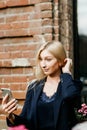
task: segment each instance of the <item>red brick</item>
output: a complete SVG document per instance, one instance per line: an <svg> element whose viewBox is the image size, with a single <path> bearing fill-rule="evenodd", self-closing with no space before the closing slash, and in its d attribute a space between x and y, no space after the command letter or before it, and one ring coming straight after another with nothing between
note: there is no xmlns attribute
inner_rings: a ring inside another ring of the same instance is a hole
<svg viewBox="0 0 87 130"><path fill-rule="evenodd" d="M6 6L6 0L0 0L0 8L5 8Z"/></svg>
<svg viewBox="0 0 87 130"><path fill-rule="evenodd" d="M31 4L35 4L40 3L40 0L29 0L30 5Z"/></svg>
<svg viewBox="0 0 87 130"><path fill-rule="evenodd" d="M29 67L27 68L23 68L23 73L26 74L32 74L33 72L33 67Z"/></svg>
<svg viewBox="0 0 87 130"><path fill-rule="evenodd" d="M35 66L36 65L35 61L36 63L36 59L32 58L31 60L30 58L30 66Z"/></svg>
<svg viewBox="0 0 87 130"><path fill-rule="evenodd" d="M37 20L35 19L40 19L41 17L41 13L39 11L39 13L36 11L30 14L29 15L30 20L34 19Z"/></svg>
<svg viewBox="0 0 87 130"><path fill-rule="evenodd" d="M12 69L2 68L0 70L0 75L7 75L11 74L11 70Z"/></svg>
<svg viewBox="0 0 87 130"><path fill-rule="evenodd" d="M52 10L52 3L51 2L48 2L40 4L40 7L42 11L45 10Z"/></svg>
<svg viewBox="0 0 87 130"><path fill-rule="evenodd" d="M1 17L0 19L0 23L4 23L5 19L6 18Z"/></svg>
<svg viewBox="0 0 87 130"><path fill-rule="evenodd" d="M14 29L16 30L11 30L5 31L5 33L4 37L14 37L23 36L27 36L31 35L29 30L25 29Z"/></svg>
<svg viewBox="0 0 87 130"><path fill-rule="evenodd" d="M25 83L30 80L32 76L30 75L9 75L8 77L6 76L1 77L4 79L4 83L21 83L19 82L23 83L25 82Z"/></svg>
<svg viewBox="0 0 87 130"><path fill-rule="evenodd" d="M5 32L4 31L0 31L0 38L1 38L5 36Z"/></svg>
<svg viewBox="0 0 87 130"><path fill-rule="evenodd" d="M1 59L0 61L0 67L4 66L3 65L3 61Z"/></svg>
<svg viewBox="0 0 87 130"><path fill-rule="evenodd" d="M11 26L12 25L8 24L1 23L0 26L0 30L7 30L11 28Z"/></svg>
<svg viewBox="0 0 87 130"><path fill-rule="evenodd" d="M0 87L1 88L10 88L10 84L6 84L1 82Z"/></svg>
<svg viewBox="0 0 87 130"><path fill-rule="evenodd" d="M4 52L4 48L6 48L4 46L0 45L0 52Z"/></svg>
<svg viewBox="0 0 87 130"><path fill-rule="evenodd" d="M24 14L20 15L22 14L19 15L15 14L15 15L7 17L6 20L7 23L15 22L18 21L16 22L22 21L29 20L29 14Z"/></svg>
<svg viewBox="0 0 87 130"><path fill-rule="evenodd" d="M26 93L26 91L20 91L22 90L18 91L12 91L13 97L17 99L25 99Z"/></svg>
<svg viewBox="0 0 87 130"><path fill-rule="evenodd" d="M28 5L29 4L28 0L7 0L7 6L19 6Z"/></svg>
<svg viewBox="0 0 87 130"><path fill-rule="evenodd" d="M21 6L28 5L35 4L39 3L39 0L32 0L34 1L30 0L7 0L7 6Z"/></svg>
<svg viewBox="0 0 87 130"><path fill-rule="evenodd" d="M43 33L52 33L52 27L51 26L50 26L43 27L43 31L42 29Z"/></svg>
<svg viewBox="0 0 87 130"><path fill-rule="evenodd" d="M0 83L2 83L3 78L0 76Z"/></svg>
<svg viewBox="0 0 87 130"><path fill-rule="evenodd" d="M0 52L0 59L9 59L10 57L10 53L8 52Z"/></svg>
<svg viewBox="0 0 87 130"><path fill-rule="evenodd" d="M29 14L34 12L35 10L34 6L33 5L31 6L25 6L20 8L18 7L12 8L8 8L8 10L4 10L4 13L3 11L1 12L5 14L6 13L7 14L6 17L8 14L8 18L10 13L10 17L13 16L17 15L15 16L19 15L19 16L23 14L28 13ZM5 15L4 16L5 18Z"/></svg>
<svg viewBox="0 0 87 130"><path fill-rule="evenodd" d="M11 47L13 46L14 48L14 45L17 46L22 44L23 45L27 44L31 46L31 45L35 43L35 44L37 43L33 42L33 37L31 36L27 37L15 37L11 38L7 37L9 38L4 38L0 39L0 46L3 46L3 50L5 48L6 51L8 45L8 47L12 46ZM5 43L5 47L4 45Z"/></svg>
<svg viewBox="0 0 87 130"><path fill-rule="evenodd" d="M52 18L52 12L50 11L42 11L41 15L42 13L41 17L44 18Z"/></svg>
<svg viewBox="0 0 87 130"><path fill-rule="evenodd" d="M28 23L30 24L30 28L37 28L41 26L41 20L32 20Z"/></svg>
<svg viewBox="0 0 87 130"><path fill-rule="evenodd" d="M14 74L23 74L23 68L13 68L15 69L11 69L11 73Z"/></svg>
<svg viewBox="0 0 87 130"><path fill-rule="evenodd" d="M35 35L39 35L43 32L42 31L41 27L37 28L30 28L30 33L28 34Z"/></svg>
<svg viewBox="0 0 87 130"><path fill-rule="evenodd" d="M22 57L22 55L21 51L15 51L11 53L11 58L10 56L11 59L20 58Z"/></svg>
<svg viewBox="0 0 87 130"><path fill-rule="evenodd" d="M52 25L52 19L47 18L42 20L42 24L43 26L47 26L48 24L48 26Z"/></svg>
<svg viewBox="0 0 87 130"><path fill-rule="evenodd" d="M11 67L12 63L11 64L11 60L5 60L3 61L2 62L1 67Z"/></svg>
<svg viewBox="0 0 87 130"><path fill-rule="evenodd" d="M35 52L33 51L24 51L26 52L22 52L23 57L27 58L31 58L35 57Z"/></svg>
<svg viewBox="0 0 87 130"><path fill-rule="evenodd" d="M58 3L58 0L54 0L55 3Z"/></svg>
<svg viewBox="0 0 87 130"><path fill-rule="evenodd" d="M25 91L27 87L27 82L25 83L26 82L22 83L11 83L10 86L9 86L12 91L21 91L19 90L24 91Z"/></svg>
<svg viewBox="0 0 87 130"><path fill-rule="evenodd" d="M37 49L37 44L33 44L31 41L31 44L26 43L22 44L14 45L6 46L5 48L6 53L7 52L11 51L9 52L16 52L14 51L18 52L18 50L21 51L27 51L31 50L29 51L33 50L32 51L36 49ZM2 49L3 49L3 48L2 47Z"/></svg>
<svg viewBox="0 0 87 130"><path fill-rule="evenodd" d="M11 23L10 26L11 31L12 29L16 30L14 29L20 29L25 28L25 29L30 27L29 24L29 22L17 22L15 23Z"/></svg>

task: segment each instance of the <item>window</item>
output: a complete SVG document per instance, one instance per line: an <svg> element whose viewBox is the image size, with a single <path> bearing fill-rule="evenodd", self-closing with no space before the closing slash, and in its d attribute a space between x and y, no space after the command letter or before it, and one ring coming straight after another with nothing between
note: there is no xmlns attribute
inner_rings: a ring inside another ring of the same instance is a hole
<svg viewBox="0 0 87 130"><path fill-rule="evenodd" d="M87 95L87 0L77 0L77 18L78 22L77 20L78 25L77 23L78 27L78 44L77 42L78 46L77 45L78 49L77 47L78 51L78 57L76 57L80 60L76 60L80 63L78 64L79 78L82 80L83 84L84 84L82 93L84 96L85 98ZM84 99L87 100L87 98Z"/></svg>

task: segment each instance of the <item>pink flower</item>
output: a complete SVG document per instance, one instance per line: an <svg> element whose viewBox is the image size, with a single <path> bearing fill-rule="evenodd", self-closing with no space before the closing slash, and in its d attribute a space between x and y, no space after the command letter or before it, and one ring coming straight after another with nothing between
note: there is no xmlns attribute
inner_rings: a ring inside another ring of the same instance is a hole
<svg viewBox="0 0 87 130"><path fill-rule="evenodd" d="M87 114L87 106L84 102L81 106L81 107L78 111L78 113L82 113L83 116L86 116Z"/></svg>
<svg viewBox="0 0 87 130"><path fill-rule="evenodd" d="M81 106L81 108L79 110L75 109L76 117L78 121L78 122L87 121L87 106L84 102Z"/></svg>

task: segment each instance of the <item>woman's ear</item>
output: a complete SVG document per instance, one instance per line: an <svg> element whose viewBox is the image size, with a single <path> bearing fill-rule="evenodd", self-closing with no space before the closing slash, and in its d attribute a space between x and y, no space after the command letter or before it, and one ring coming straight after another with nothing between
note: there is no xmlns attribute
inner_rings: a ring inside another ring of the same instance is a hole
<svg viewBox="0 0 87 130"><path fill-rule="evenodd" d="M64 61L59 61L59 65L60 67L64 67L66 63L65 59Z"/></svg>
<svg viewBox="0 0 87 130"><path fill-rule="evenodd" d="M62 67L63 65L63 64L60 60L59 62L59 67Z"/></svg>

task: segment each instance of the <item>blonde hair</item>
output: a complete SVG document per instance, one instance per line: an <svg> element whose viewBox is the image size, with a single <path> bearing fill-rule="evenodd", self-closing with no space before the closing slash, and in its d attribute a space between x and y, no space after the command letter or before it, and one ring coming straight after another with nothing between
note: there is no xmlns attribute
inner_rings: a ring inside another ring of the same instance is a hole
<svg viewBox="0 0 87 130"><path fill-rule="evenodd" d="M52 41L54 42L50 42L42 45L39 50L37 54L36 61L36 73L35 71L36 77L37 79L41 79L47 76L43 73L43 72L39 64L40 60L40 55L42 51L46 49L48 51L59 61L62 63L64 63L64 59L66 58L66 53L64 48L61 42L57 41Z"/></svg>

